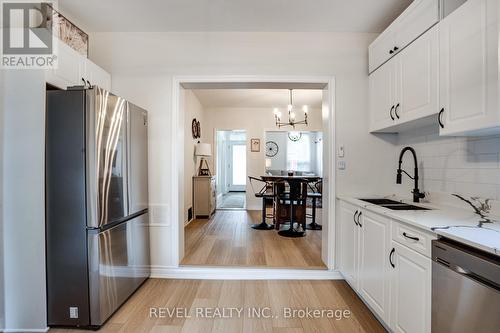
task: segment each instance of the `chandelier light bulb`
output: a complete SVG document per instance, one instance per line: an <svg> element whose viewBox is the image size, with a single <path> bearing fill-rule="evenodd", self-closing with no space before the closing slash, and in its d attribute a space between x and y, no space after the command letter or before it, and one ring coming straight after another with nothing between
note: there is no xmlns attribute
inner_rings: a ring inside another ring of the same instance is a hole
<svg viewBox="0 0 500 333"><path fill-rule="evenodd" d="M282 113L278 111L276 115L277 115L278 119L280 119L282 115Z"/></svg>
<svg viewBox="0 0 500 333"><path fill-rule="evenodd" d="M306 115L308 112L308 107L309 106L305 105L303 107L303 111Z"/></svg>
<svg viewBox="0 0 500 333"><path fill-rule="evenodd" d="M278 109L279 108L274 108L274 112L273 110L275 116L278 116L279 112L280 113Z"/></svg>
<svg viewBox="0 0 500 333"><path fill-rule="evenodd" d="M289 104L288 107L288 112L291 112L293 107L292 104Z"/></svg>
<svg viewBox="0 0 500 333"><path fill-rule="evenodd" d="M290 113L290 118L292 121L295 120L295 113L293 112Z"/></svg>

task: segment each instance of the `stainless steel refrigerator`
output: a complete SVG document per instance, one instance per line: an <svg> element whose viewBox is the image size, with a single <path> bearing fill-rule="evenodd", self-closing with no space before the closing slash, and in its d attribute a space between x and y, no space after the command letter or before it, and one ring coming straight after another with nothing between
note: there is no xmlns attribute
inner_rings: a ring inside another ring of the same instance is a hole
<svg viewBox="0 0 500 333"><path fill-rule="evenodd" d="M147 125L147 112L129 102L98 87L90 89L79 88L67 90L47 91L46 109L46 259L48 326L59 326L100 327L140 285L148 278L150 257L149 250Z"/></svg>

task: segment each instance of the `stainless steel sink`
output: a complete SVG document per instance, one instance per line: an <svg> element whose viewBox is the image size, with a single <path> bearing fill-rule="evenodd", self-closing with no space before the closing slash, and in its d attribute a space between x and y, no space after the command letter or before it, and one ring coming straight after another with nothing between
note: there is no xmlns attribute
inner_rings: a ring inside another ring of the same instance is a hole
<svg viewBox="0 0 500 333"><path fill-rule="evenodd" d="M431 209L427 208L410 204L389 199L381 198L370 198L366 199L358 199L362 201L363 201L383 207L388 209L395 210L415 210L413 211L422 210L429 210Z"/></svg>

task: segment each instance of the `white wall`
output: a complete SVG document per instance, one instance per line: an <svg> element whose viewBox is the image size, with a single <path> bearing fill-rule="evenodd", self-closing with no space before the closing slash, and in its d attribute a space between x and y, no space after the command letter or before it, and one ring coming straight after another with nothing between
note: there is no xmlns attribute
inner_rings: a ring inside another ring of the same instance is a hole
<svg viewBox="0 0 500 333"><path fill-rule="evenodd" d="M4 142L2 159L3 167L3 193L9 193L3 196L3 254L4 266L5 328L22 331L28 329L46 329L45 257L44 158L45 83L43 71L27 70L11 70L1 71L4 76L4 84L2 104L3 108L3 136Z"/></svg>
<svg viewBox="0 0 500 333"><path fill-rule="evenodd" d="M171 169L175 162L171 160L173 146L177 140L169 136L171 132L172 120L170 112L171 102L171 80L161 75L135 75L134 76L115 74L113 78L113 92L127 99L148 111L148 140L149 192L150 221L151 229L150 235L151 245L151 261L153 265L164 266L170 266L173 260L170 240L172 236L170 232L171 221L166 217L170 216L172 207L170 206L171 198L170 186L171 182ZM181 187L184 179L180 179ZM181 136L185 135L181 129ZM181 242L183 248L183 236Z"/></svg>
<svg viewBox="0 0 500 333"><path fill-rule="evenodd" d="M376 137L368 134L368 112L367 47L377 34L337 33L279 33L217 32L193 33L98 33L91 35L91 59L113 73L113 88L126 98L148 101L148 97L164 103L149 111L157 114L154 120L162 122L152 125L158 128L154 135L156 139L150 142L150 152L152 159L168 159L168 143L173 145L175 141L170 135L168 130L158 130L172 125L169 122L172 103L170 99L170 83L174 75L307 75L336 76L336 130L337 142L345 146L346 152L347 170L337 172L337 193L342 194L365 194L368 187L379 193L388 193L392 187L394 171L387 168L387 159L394 155L394 146L383 137ZM173 165L165 163L150 167L150 202L168 205L167 196L160 193L167 192L171 183L168 178ZM179 237L170 233L170 222L166 215L162 215L162 230L153 236L164 240L162 244L154 243L152 247L154 265L171 266L173 249L167 249L172 237ZM375 169L378 177L372 177ZM147 80L148 74L153 79ZM161 80L161 87L156 85ZM248 161L254 163L253 158Z"/></svg>
<svg viewBox="0 0 500 333"><path fill-rule="evenodd" d="M3 237L4 213L3 188L4 184L3 177L3 163L0 163L0 331L3 330L5 321L4 293L4 251L5 253L4 246ZM4 157L3 153L4 149L4 110L5 106L4 85L4 72L0 70L0 155L2 162Z"/></svg>
<svg viewBox="0 0 500 333"><path fill-rule="evenodd" d="M195 146L198 141L205 142L207 136L205 126L205 111L199 100L191 90L181 89L181 96L180 98L183 103L180 108L180 112L184 112L184 195L184 222L188 222L188 209L193 206L192 199L192 177L198 174L197 173L198 161L194 154L195 152ZM200 121L202 130L200 139L193 139L191 129L193 117Z"/></svg>
<svg viewBox="0 0 500 333"><path fill-rule="evenodd" d="M286 152L287 154L286 144L288 139L286 135L281 135L285 132L277 131L267 131L265 141L271 141L277 144L278 150L275 156L268 157L271 161L271 165L270 170L287 170Z"/></svg>
<svg viewBox="0 0 500 333"><path fill-rule="evenodd" d="M425 191L437 194L442 193L450 194L455 193L471 196L500 200L500 136L482 137L439 137L437 125L399 134L396 149L392 158L393 164L393 171L397 169L397 162L400 150L406 146L412 146L416 150L419 164L421 181L420 185ZM405 182L401 185L395 185L395 193L408 197L414 183L404 175ZM405 158L403 168L413 175L413 163L409 154Z"/></svg>
<svg viewBox="0 0 500 333"><path fill-rule="evenodd" d="M215 146L215 134L216 130L245 130L247 142L247 175L257 177L265 173L265 134L266 130L276 130L274 116L271 108L232 108L226 107L224 108L205 108L205 131L207 134L206 140ZM322 130L321 110L315 109L310 111L309 126L299 125L295 128L298 130ZM260 210L262 205L261 199L256 198L247 179L246 206L248 210ZM260 152L251 152L250 145L250 140L254 138L260 139L261 148ZM216 153L213 158L217 158Z"/></svg>

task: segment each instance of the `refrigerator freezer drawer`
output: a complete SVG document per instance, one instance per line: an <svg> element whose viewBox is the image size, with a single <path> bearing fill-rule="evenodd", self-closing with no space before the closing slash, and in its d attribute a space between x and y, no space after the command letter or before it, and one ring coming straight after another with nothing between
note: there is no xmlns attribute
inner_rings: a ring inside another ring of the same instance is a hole
<svg viewBox="0 0 500 333"><path fill-rule="evenodd" d="M89 232L88 238L89 264L90 317L92 326L101 326L118 308L149 276L149 237L148 212L105 231L98 233Z"/></svg>

